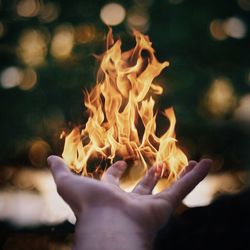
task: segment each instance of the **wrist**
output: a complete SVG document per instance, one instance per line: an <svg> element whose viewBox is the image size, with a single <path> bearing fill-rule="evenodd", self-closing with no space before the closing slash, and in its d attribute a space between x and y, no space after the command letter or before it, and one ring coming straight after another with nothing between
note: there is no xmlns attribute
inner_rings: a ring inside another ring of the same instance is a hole
<svg viewBox="0 0 250 250"><path fill-rule="evenodd" d="M75 238L74 250L89 249L95 250L96 249L107 249L134 250L132 249L141 250L148 250L152 249L153 241L155 236L155 232L148 231L144 228L137 224L133 219L128 216L123 212L116 208L104 207L91 208L91 211L84 211L84 213L78 216L76 225Z"/></svg>

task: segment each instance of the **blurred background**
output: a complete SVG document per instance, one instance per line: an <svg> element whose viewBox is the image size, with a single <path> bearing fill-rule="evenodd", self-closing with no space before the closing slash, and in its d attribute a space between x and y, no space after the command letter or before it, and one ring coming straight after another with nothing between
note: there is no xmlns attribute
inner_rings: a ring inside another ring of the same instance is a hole
<svg viewBox="0 0 250 250"><path fill-rule="evenodd" d="M249 249L250 217L249 211L250 207L249 177L250 163L250 0L134 0L120 1L76 0L72 1L36 0L0 0L0 183L0 249L71 249L74 219L69 208L56 193L54 183L46 165L46 158L50 153L61 155L63 146L60 135L63 130L85 122L87 117L83 104L83 90L94 85L98 65L93 55L102 53L105 48L105 37L108 30L107 25L112 26L115 37L122 38L124 50L136 45L130 33L133 28L149 35L160 61L169 61L170 65L157 80L164 88L164 95L160 97L157 104L161 110L169 106L174 106L177 119L177 137L180 145L190 159L198 160L202 157L211 157L215 162L208 177L187 197L168 227L163 229L156 242L156 249L166 249L166 245L172 249L208 249L222 247L229 249Z"/></svg>

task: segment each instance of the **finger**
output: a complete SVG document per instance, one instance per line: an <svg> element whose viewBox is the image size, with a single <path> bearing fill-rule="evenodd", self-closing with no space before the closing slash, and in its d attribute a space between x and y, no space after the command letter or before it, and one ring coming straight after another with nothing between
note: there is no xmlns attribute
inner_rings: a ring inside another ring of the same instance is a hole
<svg viewBox="0 0 250 250"><path fill-rule="evenodd" d="M191 160L181 173L180 176L181 179L183 177L189 172L196 166L197 162L193 160Z"/></svg>
<svg viewBox="0 0 250 250"><path fill-rule="evenodd" d="M135 193L139 194L144 195L152 193L152 191L156 184L159 179L159 174L156 174L160 172L159 169L160 168L156 166L152 166L154 167L151 167L143 178L136 186L133 190L132 192Z"/></svg>
<svg viewBox="0 0 250 250"><path fill-rule="evenodd" d="M61 158L57 156L52 155L48 157L47 161L50 168L53 176L56 183L57 184L62 178L71 174L71 173L68 167L62 158Z"/></svg>
<svg viewBox="0 0 250 250"><path fill-rule="evenodd" d="M125 161L118 161L112 165L108 168L106 172L105 171L101 178L101 181L111 183L117 185L119 185L119 181L121 177L125 171L127 167L127 165Z"/></svg>
<svg viewBox="0 0 250 250"><path fill-rule="evenodd" d="M187 173L180 179L175 182L171 187L158 194L158 196L167 200L168 201L170 201L174 209L183 199L184 199L187 194L191 192L198 183L204 179L208 173L209 170L212 163L212 160L208 159L204 159L197 163L194 168Z"/></svg>
<svg viewBox="0 0 250 250"><path fill-rule="evenodd" d="M84 179L79 176L74 175L69 169L67 165L61 157L55 156L51 155L53 156L48 157L47 161L52 173L54 180L56 184L58 193L64 198L68 199L68 196L72 196L73 191L74 191L80 188L80 186L76 187L78 182L82 182L83 180Z"/></svg>
<svg viewBox="0 0 250 250"><path fill-rule="evenodd" d="M81 196L83 192L84 188L82 188L82 185L84 178L75 175L71 172L66 164L63 159L57 156L53 156L48 157L47 161L52 173L55 183L56 183L57 191L62 198L68 203L76 215L78 215L81 208L82 198Z"/></svg>

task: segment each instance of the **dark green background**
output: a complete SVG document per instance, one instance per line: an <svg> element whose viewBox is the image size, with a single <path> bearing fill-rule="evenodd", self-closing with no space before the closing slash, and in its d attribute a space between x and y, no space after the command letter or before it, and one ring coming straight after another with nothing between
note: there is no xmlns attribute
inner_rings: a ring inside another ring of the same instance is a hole
<svg viewBox="0 0 250 250"><path fill-rule="evenodd" d="M249 148L250 130L247 125L234 121L230 112L220 117L213 117L202 105L206 93L215 78L221 76L228 77L232 81L238 100L244 95L250 92L250 86L246 78L250 68L249 59L250 36L248 31L243 39L229 38L220 42L213 38L210 33L209 26L212 20L233 17L240 17L248 27L250 20L250 12L240 8L236 0L221 0L217 1L203 0L185 0L178 4L172 4L167 0L152 1L148 10L150 18L150 26L147 32L152 41L158 57L161 61L166 60L170 61L170 66L161 74L161 81L165 83L165 95L159 99L158 105L162 108L169 106L174 106L177 118L177 136L181 146L185 148L191 158L198 159L205 155L219 160L221 169L243 169L249 167ZM48 52L45 65L36 68L38 75L38 83L32 90L23 91L18 88L4 89L0 88L0 161L1 165L8 164L30 164L27 156L29 141L35 138L42 138L51 145L51 152L60 154L62 149L62 142L57 139L62 129L69 127L69 124L78 124L87 120L84 111L82 89L91 87L95 81L95 74L97 66L92 53L100 53L104 48L104 39L100 39L90 43L75 46L71 58L63 62L57 62ZM105 35L107 28L99 18L100 9L108 1L56 1L60 8L60 15L56 20L50 23L42 23L37 17L27 18L21 18L15 12L16 1L7 1L1 1L0 10L0 20L5 26L6 32L0 40L0 72L9 66L25 67L16 56L16 48L19 37L23 30L30 28L41 29L45 26L51 34L58 25L67 22L75 26L81 23L89 23L94 24L98 32ZM134 45L133 40L126 30L126 23L114 27L114 35L123 39L125 48ZM47 120L57 116L58 112L64 116L63 122L58 124L58 128L47 126ZM119 1L127 10L133 5L134 1Z"/></svg>

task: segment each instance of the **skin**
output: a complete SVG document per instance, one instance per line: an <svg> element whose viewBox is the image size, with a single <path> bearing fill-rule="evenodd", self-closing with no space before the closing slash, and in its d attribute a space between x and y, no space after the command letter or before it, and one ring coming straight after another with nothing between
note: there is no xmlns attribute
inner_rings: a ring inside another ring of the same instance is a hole
<svg viewBox="0 0 250 250"><path fill-rule="evenodd" d="M48 157L48 163L51 169L57 187L57 191L73 210L77 219L75 234L74 250L88 249L95 250L99 249L110 250L116 249L125 250L145 250L152 249L152 244L157 231L168 222L170 216L174 210L188 193L207 175L212 162L210 159L203 159L198 163L194 161L190 161L178 180L169 188L157 194L152 195L152 191L158 180L161 170L160 168L155 166L151 168L132 192L125 192L119 186L119 180L127 168L125 161L118 161L108 168L108 169L103 175L100 181L86 177L76 175L71 172L61 157L53 156Z"/></svg>

